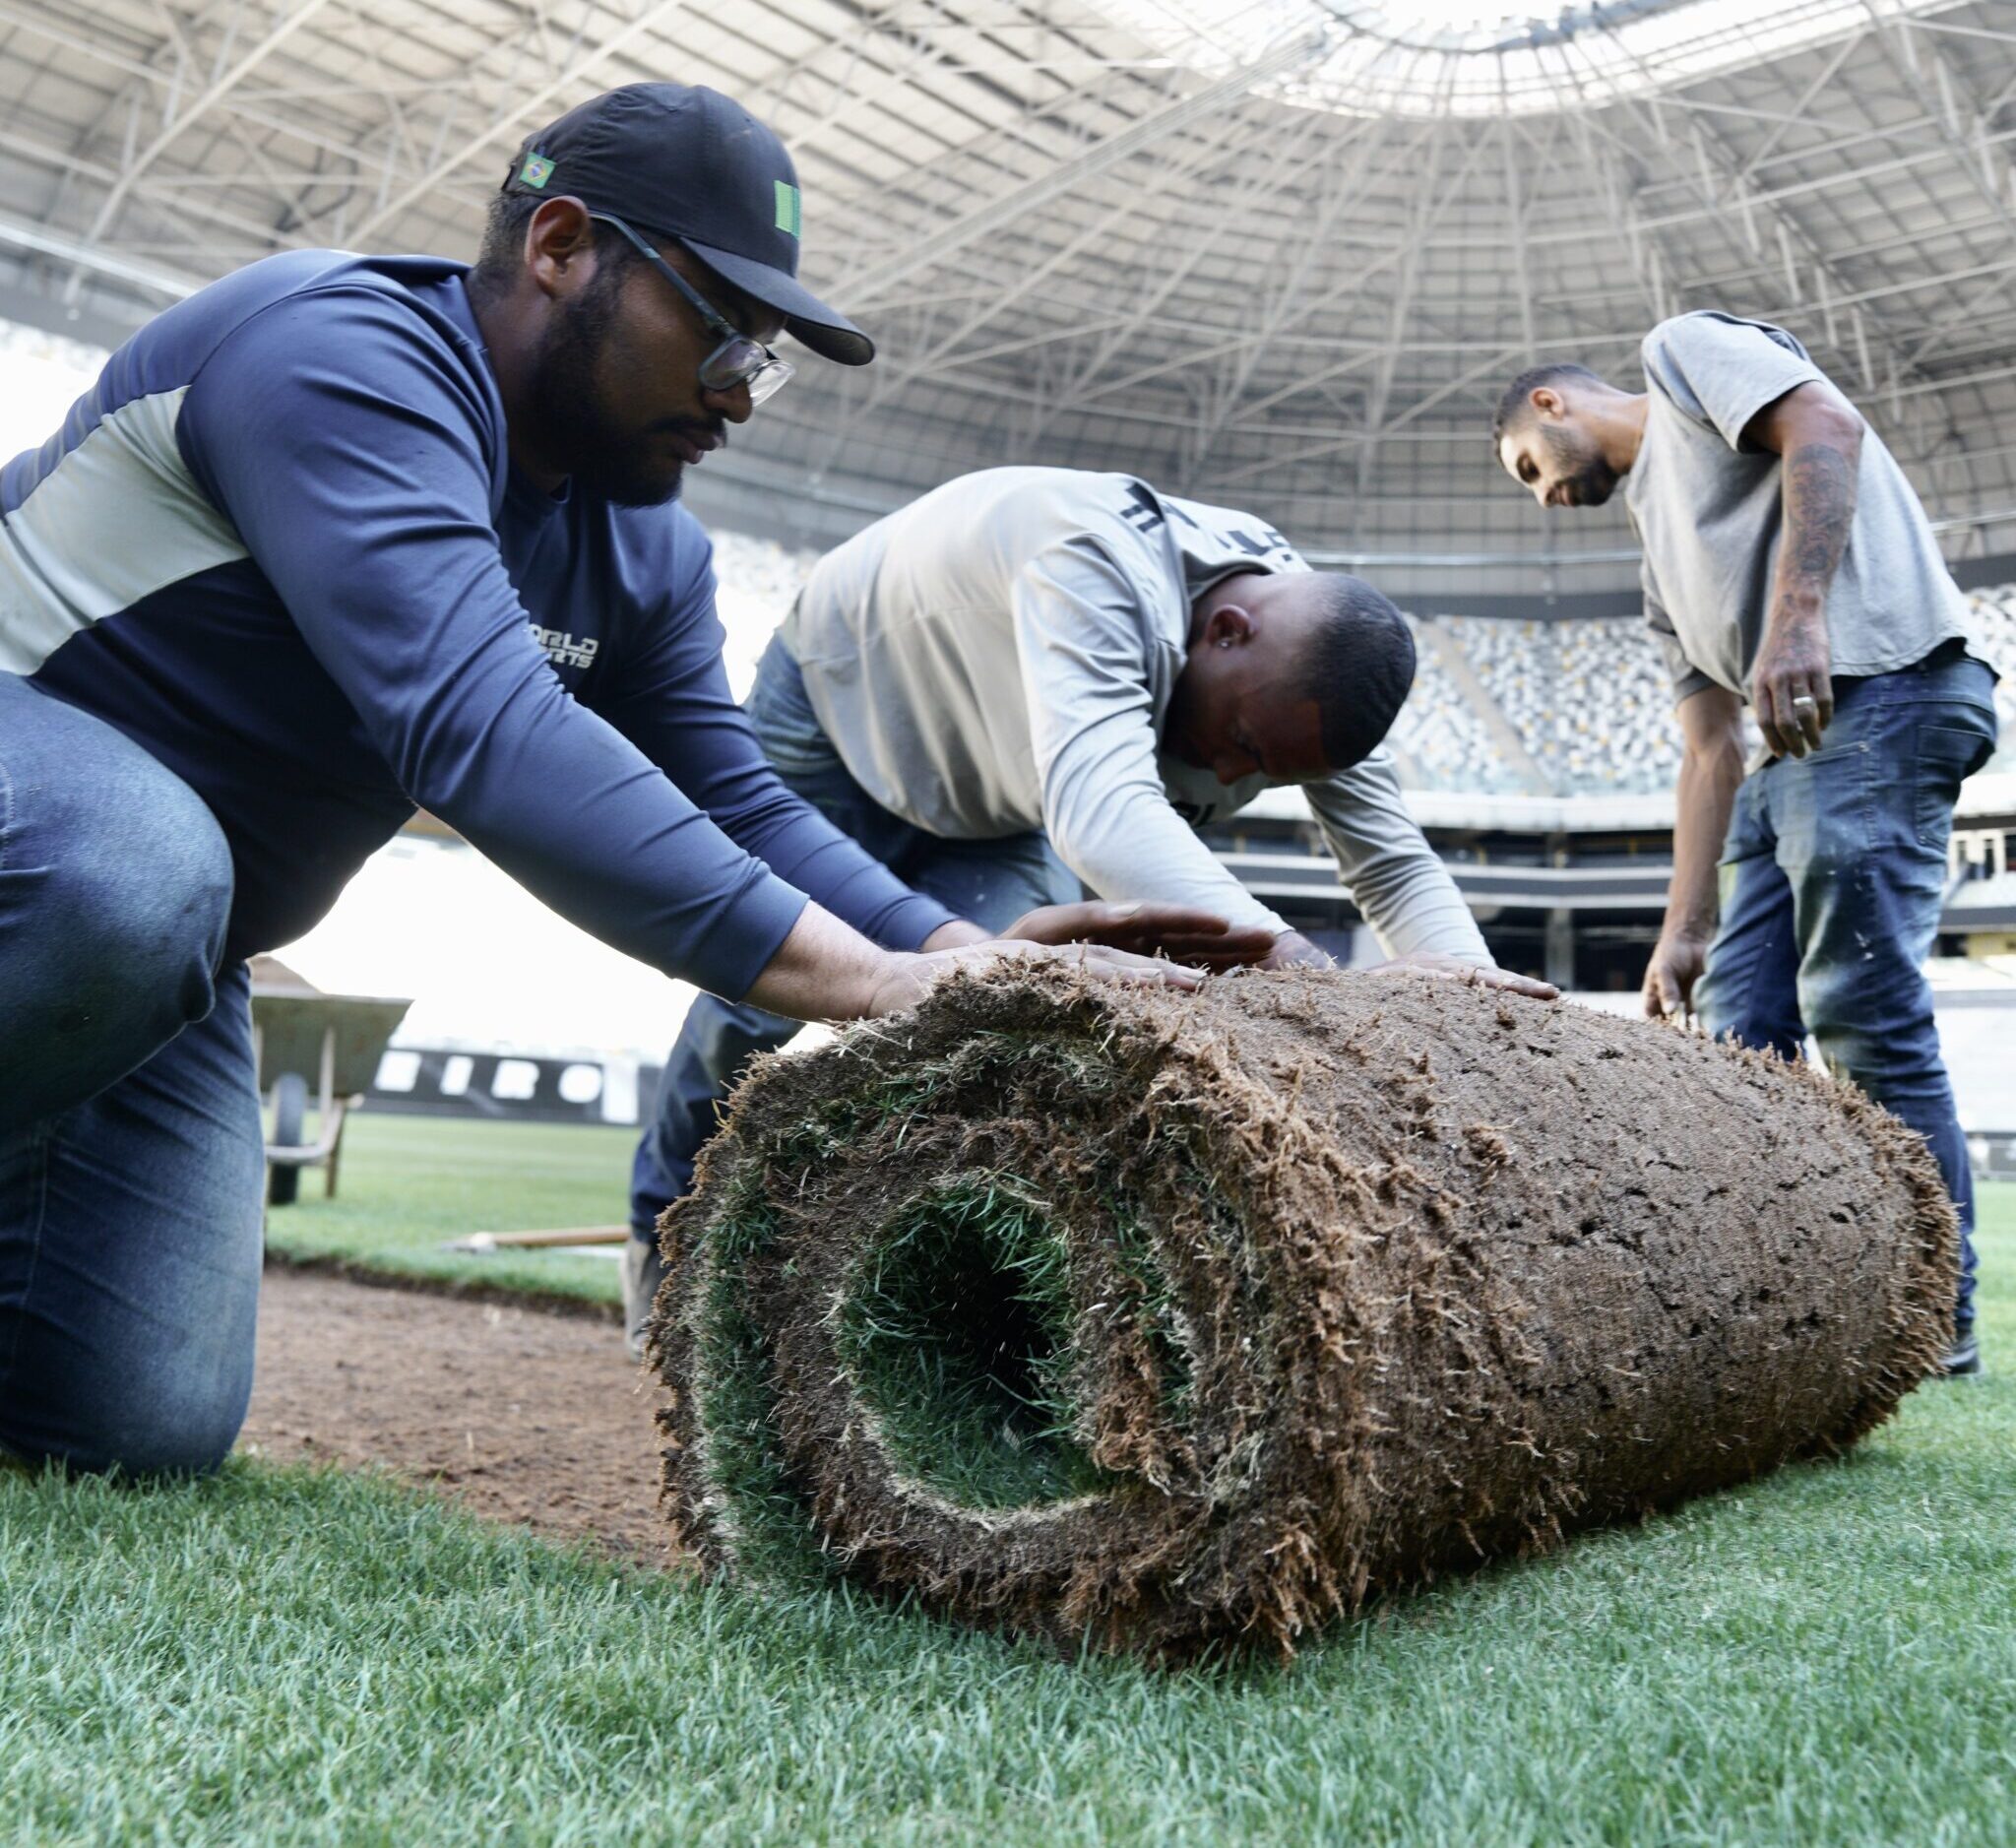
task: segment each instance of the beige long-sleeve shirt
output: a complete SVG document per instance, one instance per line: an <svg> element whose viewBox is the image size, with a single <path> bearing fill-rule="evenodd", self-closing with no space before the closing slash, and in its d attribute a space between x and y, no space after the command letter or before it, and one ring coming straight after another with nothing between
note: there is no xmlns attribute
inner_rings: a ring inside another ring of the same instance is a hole
<svg viewBox="0 0 2016 1848"><path fill-rule="evenodd" d="M1021 468L980 472L952 481L867 529L819 563L784 629L813 707L847 769L882 806L941 838L989 839L1041 827L1064 863L1102 898L1204 906L1242 924L1287 927L1199 840L1193 828L1234 814L1271 784L1256 776L1229 787L1161 751L1162 729L1185 659L1191 605L1207 588L1236 571L1307 571L1285 538L1255 516L1166 496L1130 476ZM1385 751L1304 790L1347 885L1389 955L1431 949L1488 962L1480 932L1449 874L1409 815Z"/></svg>

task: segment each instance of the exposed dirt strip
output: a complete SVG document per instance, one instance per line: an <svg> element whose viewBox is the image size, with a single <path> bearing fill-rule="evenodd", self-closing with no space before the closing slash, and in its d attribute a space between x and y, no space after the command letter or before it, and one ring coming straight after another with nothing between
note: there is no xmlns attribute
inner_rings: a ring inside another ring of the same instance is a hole
<svg viewBox="0 0 2016 1848"><path fill-rule="evenodd" d="M374 1464L440 1491L486 1517L519 1524L559 1540L589 1539L623 1557L658 1563L667 1560L666 1528L657 1508L660 1440L652 1423L656 1396L624 1353L620 1331L607 1323L526 1308L360 1285L336 1277L273 1267L264 1278L256 1385L240 1447L283 1460L327 1461L353 1468Z"/></svg>

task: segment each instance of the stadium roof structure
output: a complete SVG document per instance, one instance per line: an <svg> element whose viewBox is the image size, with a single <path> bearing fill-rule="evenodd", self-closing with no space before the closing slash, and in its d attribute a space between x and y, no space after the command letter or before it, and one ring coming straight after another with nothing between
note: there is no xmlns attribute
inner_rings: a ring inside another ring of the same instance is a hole
<svg viewBox="0 0 2016 1848"><path fill-rule="evenodd" d="M807 279L880 336L882 357L862 374L812 362L695 481L696 501L758 526L829 539L961 470L1022 460L1137 472L1173 490L1256 508L1313 550L1370 561L1396 590L1621 591L1635 575L1621 512L1544 517L1494 470L1485 428L1497 388L1530 360L1573 357L1635 383L1637 341L1662 316L1708 304L1787 322L1868 413L1914 474L1955 556L2016 550L2016 17L2004 0L1547 0L1532 15L1464 0L0 0L0 312L102 340L234 265L294 244L467 253L520 135L601 87L653 76L717 85L778 125L804 181Z"/></svg>

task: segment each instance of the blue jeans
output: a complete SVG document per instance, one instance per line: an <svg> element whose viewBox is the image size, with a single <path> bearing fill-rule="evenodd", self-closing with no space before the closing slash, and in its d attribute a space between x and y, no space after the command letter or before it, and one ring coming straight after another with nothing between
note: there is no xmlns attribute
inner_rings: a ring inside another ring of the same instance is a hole
<svg viewBox="0 0 2016 1848"><path fill-rule="evenodd" d="M244 966L219 971L232 892L231 857L213 815L188 787L116 730L0 672L0 1451L87 1470L202 1471L220 1464L235 1438L250 1392L261 1257L263 1148Z"/></svg>
<svg viewBox="0 0 2016 1848"><path fill-rule="evenodd" d="M906 882L967 920L997 930L1035 907L1078 901L1081 888L1038 831L981 841L949 840L928 834L880 806L848 773L811 708L797 665L779 640L773 640L761 661L746 709L764 752L787 785ZM723 1099L754 1055L783 1047L800 1028L798 1022L702 993L689 1010L663 1071L653 1119L640 1140L633 1164L631 1221L634 1236L649 1242L662 1208L690 1190L695 1157L717 1127Z"/></svg>
<svg viewBox="0 0 2016 1848"><path fill-rule="evenodd" d="M1931 992L1922 971L1943 904L1952 814L1961 782L1989 758L1997 736L1992 672L1949 644L1910 669L1835 683L1836 711L1819 751L1803 759L1779 759L1750 774L1737 793L1720 869L1722 919L1695 1000L1707 1031L1796 1058L1810 1031L1829 1069L1843 1074L1925 1138L1962 1220L1963 1262L1955 1328L1970 1330L1974 1320L1974 1192L1968 1158L1937 1038Z"/></svg>

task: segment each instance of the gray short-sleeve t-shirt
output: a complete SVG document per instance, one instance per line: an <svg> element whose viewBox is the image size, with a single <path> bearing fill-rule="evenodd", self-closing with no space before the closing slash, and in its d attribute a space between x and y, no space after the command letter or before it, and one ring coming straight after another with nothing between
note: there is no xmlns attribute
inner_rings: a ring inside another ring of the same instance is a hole
<svg viewBox="0 0 2016 1848"><path fill-rule="evenodd" d="M1639 453L1624 480L1626 506L1643 547L1642 577L1648 619L1665 648L1678 700L1712 683L1744 697L1769 609L1783 519L1780 456L1743 444L1743 430L1759 411L1799 385L1826 377L1795 337L1774 325L1703 310L1665 321L1642 344L1650 406ZM1846 676L1887 672L1910 665L1968 628L1965 601L1943 563L1924 512L1898 464L1872 429L1861 443L1855 523L1826 604L1834 674Z"/></svg>

